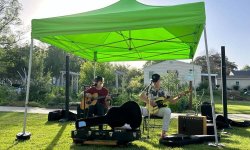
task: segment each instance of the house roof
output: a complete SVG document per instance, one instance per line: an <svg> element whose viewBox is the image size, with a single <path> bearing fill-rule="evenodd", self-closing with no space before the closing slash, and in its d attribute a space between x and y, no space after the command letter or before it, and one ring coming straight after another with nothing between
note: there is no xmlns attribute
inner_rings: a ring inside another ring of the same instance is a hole
<svg viewBox="0 0 250 150"><path fill-rule="evenodd" d="M250 77L250 70L239 70L241 71L236 70L232 70L232 72L233 76L238 77Z"/></svg>
<svg viewBox="0 0 250 150"><path fill-rule="evenodd" d="M147 67L147 69L150 68L154 67L153 68L160 64L168 62L172 62L178 64L176 63L181 64L183 64L193 66L194 65L196 67L202 67L198 65L197 65L184 62L175 60L168 60L164 61L150 65L151 66L147 66L143 69L145 70Z"/></svg>

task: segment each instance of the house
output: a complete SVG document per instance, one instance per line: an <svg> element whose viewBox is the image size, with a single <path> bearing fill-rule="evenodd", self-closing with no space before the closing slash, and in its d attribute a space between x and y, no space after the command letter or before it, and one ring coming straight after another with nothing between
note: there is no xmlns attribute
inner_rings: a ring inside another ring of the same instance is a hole
<svg viewBox="0 0 250 150"><path fill-rule="evenodd" d="M227 76L227 88L232 89L233 89L234 86L239 86L239 89L248 89L246 88L250 87L250 70L244 71L246 70L239 70L241 71L235 70L234 70L230 72L229 76ZM218 84L220 84L221 85L220 88L222 87L222 84L221 77L216 80L218 80Z"/></svg>
<svg viewBox="0 0 250 150"><path fill-rule="evenodd" d="M146 85L150 84L151 81L150 81L152 74L157 73L161 75L164 75L170 72L173 72L177 74L179 81L180 79L181 84L186 83L190 82L188 81L193 81L193 86L197 87L201 81L201 66L183 62L171 60L172 61L165 61L145 67L143 70L144 70L144 84Z"/></svg>
<svg viewBox="0 0 250 150"><path fill-rule="evenodd" d="M211 77L212 87L214 90L218 84L217 76L219 75L216 74L210 74ZM209 75L206 73L201 73L201 82L204 83L206 82L209 83L209 78L208 80Z"/></svg>

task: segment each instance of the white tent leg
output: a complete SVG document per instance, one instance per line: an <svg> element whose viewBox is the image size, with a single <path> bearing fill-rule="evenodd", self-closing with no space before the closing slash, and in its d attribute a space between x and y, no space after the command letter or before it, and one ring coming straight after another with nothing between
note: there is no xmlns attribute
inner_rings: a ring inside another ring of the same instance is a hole
<svg viewBox="0 0 250 150"><path fill-rule="evenodd" d="M205 42L206 54L207 66L208 72L209 86L210 92L211 104L212 108L213 122L214 129L215 139L215 144L218 145L218 138L217 131L215 115L215 109L214 109L215 107L213 94L212 87L211 77L210 64L208 52L207 36L206 31L206 25L204 28L204 36Z"/></svg>
<svg viewBox="0 0 250 150"><path fill-rule="evenodd" d="M32 61L33 45L33 39L31 39L30 52L29 59L29 63L27 82L26 93L25 108L24 116L23 127L23 131L17 134L16 137L19 140L26 140L30 139L31 133L29 132L24 131L26 130L26 123L27 113L28 105L29 97L30 81L31 71Z"/></svg>
<svg viewBox="0 0 250 150"><path fill-rule="evenodd" d="M30 85L30 81L31 71L32 61L33 45L33 39L31 39L30 51L29 60L28 76L27 81L26 94L25 109L24 117L23 128L23 133L25 133L26 125L27 110L28 108L29 95Z"/></svg>

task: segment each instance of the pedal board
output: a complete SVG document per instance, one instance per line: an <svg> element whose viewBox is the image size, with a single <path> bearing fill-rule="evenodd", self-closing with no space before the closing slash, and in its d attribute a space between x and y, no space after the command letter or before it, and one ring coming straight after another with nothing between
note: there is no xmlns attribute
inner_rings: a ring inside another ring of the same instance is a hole
<svg viewBox="0 0 250 150"><path fill-rule="evenodd" d="M110 130L94 130L90 128L81 128L83 129L73 130L71 133L71 138L72 138L74 143L77 144L86 144L105 145L124 145L129 143L135 140L139 140L141 137L141 131L139 130L118 129Z"/></svg>

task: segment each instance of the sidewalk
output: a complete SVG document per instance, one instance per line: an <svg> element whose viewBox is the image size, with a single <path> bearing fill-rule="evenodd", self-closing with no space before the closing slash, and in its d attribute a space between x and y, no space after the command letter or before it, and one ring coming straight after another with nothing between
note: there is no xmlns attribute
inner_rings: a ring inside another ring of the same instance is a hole
<svg viewBox="0 0 250 150"><path fill-rule="evenodd" d="M28 107L28 113L32 113L47 114L52 111L57 110L59 109L51 109L35 107ZM18 107L4 106L0 106L0 113L1 111L4 112L24 112L25 108L26 107ZM228 118L232 119L233 120L250 120L250 114L228 114ZM187 115L184 113L172 113L171 116L172 118L176 118L180 115ZM71 112L76 113L76 110L70 110ZM218 114L217 114L215 115L220 115Z"/></svg>

